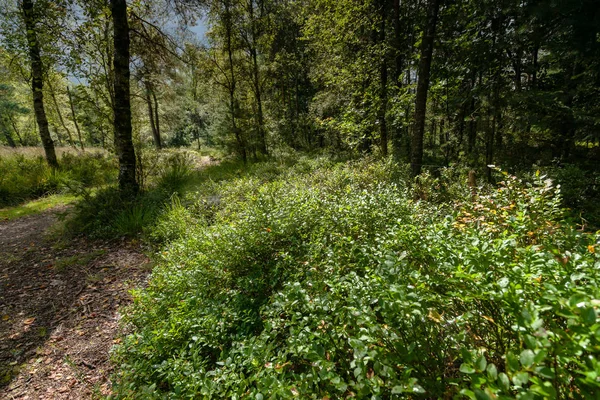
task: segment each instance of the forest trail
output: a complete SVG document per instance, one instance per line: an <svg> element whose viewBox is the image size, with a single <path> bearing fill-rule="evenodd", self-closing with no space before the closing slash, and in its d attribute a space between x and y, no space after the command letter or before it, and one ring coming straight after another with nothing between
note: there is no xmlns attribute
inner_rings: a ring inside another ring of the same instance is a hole
<svg viewBox="0 0 600 400"><path fill-rule="evenodd" d="M135 241L100 242L82 238L71 239L67 242L57 239L51 228L57 221L62 209L58 208L40 214L0 223L0 399L82 399L95 398L110 392L110 376L109 350L117 340L119 329L119 308L130 302L129 290L144 284L150 269L150 261L142 252L141 246Z"/></svg>

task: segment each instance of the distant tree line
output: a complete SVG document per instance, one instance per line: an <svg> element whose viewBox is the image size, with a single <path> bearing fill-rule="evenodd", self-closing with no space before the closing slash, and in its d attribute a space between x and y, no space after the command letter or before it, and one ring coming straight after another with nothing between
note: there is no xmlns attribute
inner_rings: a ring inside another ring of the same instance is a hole
<svg viewBox="0 0 600 400"><path fill-rule="evenodd" d="M377 154L410 163L415 176L425 167L458 163L476 168L498 163L527 166L534 162L597 160L600 142L600 4L595 0L467 1L431 0L186 0L134 2L99 0L84 1L2 0L1 68L4 72L0 88L1 138L7 145L18 146L37 131L50 164L57 165L52 149L57 140L78 147L100 145L114 149L119 156L126 185L135 188L135 147L147 143L158 148L168 145L221 146L244 160L266 157L283 148ZM206 38L200 41L184 26L195 21L208 27Z"/></svg>

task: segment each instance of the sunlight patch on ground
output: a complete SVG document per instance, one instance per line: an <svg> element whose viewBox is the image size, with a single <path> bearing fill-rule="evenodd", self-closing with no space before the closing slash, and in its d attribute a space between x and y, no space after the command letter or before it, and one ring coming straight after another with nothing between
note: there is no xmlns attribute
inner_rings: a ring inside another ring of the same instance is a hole
<svg viewBox="0 0 600 400"><path fill-rule="evenodd" d="M4 208L0 209L0 221L5 221L29 215L37 214L52 208L63 205L66 205L74 202L77 198L76 196L69 194L56 194L41 198L40 198L18 206Z"/></svg>

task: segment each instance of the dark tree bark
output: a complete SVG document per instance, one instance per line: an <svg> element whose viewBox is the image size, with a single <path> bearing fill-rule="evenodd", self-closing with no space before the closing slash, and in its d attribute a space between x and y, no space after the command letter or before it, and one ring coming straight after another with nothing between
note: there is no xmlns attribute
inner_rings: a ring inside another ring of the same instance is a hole
<svg viewBox="0 0 600 400"><path fill-rule="evenodd" d="M415 104L415 117L413 133L411 144L411 169L413 177L420 174L423 160L423 140L425 127L426 109L433 49L440 0L429 0L427 8L427 20L421 43L421 52L418 71L418 75L417 90Z"/></svg>
<svg viewBox="0 0 600 400"><path fill-rule="evenodd" d="M236 101L235 97L236 85L236 79L234 67L233 56L234 48L233 50L232 29L232 24L231 5L230 0L224 0L223 4L224 6L224 23L226 38L226 43L229 65L229 83L228 87L229 95L229 104L232 127L238 147L239 153L244 163L247 163L247 151L244 139L240 130L237 126L236 115Z"/></svg>
<svg viewBox="0 0 600 400"><path fill-rule="evenodd" d="M476 108L477 106L476 98L474 94L475 89L477 84L477 77L475 72L473 72L470 89L471 93L471 97L469 113L470 115L469 121L468 144L467 151L469 158L469 162L473 164L473 159L475 158L475 154L477 139L477 130L478 124L479 114ZM481 74L479 77L479 85L481 85Z"/></svg>
<svg viewBox="0 0 600 400"><path fill-rule="evenodd" d="M40 52L40 48L36 32L36 19L34 13L32 0L23 0L22 5L23 18L25 23L27 40L31 65L32 85L32 90L34 107L34 111L39 130L40 136L44 149L47 162L52 168L58 168L58 163L53 142L50 133L44 105L43 92L43 66Z"/></svg>
<svg viewBox="0 0 600 400"><path fill-rule="evenodd" d="M386 118L388 97L387 99L387 87L388 75L386 55L384 50L384 53L381 58L380 65L380 102L378 116L380 131L380 144L383 157L387 157L388 153L388 140ZM385 46L385 41L386 17L385 0L382 0L380 6L380 32L379 40L380 44Z"/></svg>
<svg viewBox="0 0 600 400"><path fill-rule="evenodd" d="M256 42L258 36L254 14L254 0L248 0L249 12L250 16L251 32L252 36L250 46L250 52L252 60L253 74L252 78L253 82L253 89L257 105L257 116L260 150L264 155L268 155L268 151L266 139L266 134L264 124L264 118L262 100L262 91L260 81L260 74L258 62Z"/></svg>
<svg viewBox="0 0 600 400"><path fill-rule="evenodd" d="M145 81L144 83L146 87L146 100L148 108L149 119L151 127L153 138L154 144L157 149L162 149L162 144L158 122L158 103L156 97L153 92L150 82Z"/></svg>
<svg viewBox="0 0 600 400"><path fill-rule="evenodd" d="M77 121L72 94L70 90L68 84L67 86L67 93L68 95L71 112L72 117L77 133L80 144L81 150L84 151L84 145L81 132L79 125Z"/></svg>
<svg viewBox="0 0 600 400"><path fill-rule="evenodd" d="M119 162L119 184L121 191L131 194L135 194L140 190L136 177L136 160L132 137L131 113L130 104L130 55L129 46L130 42L126 0L111 0L111 6L114 34L114 103L113 107L114 119L114 143Z"/></svg>
<svg viewBox="0 0 600 400"><path fill-rule="evenodd" d="M152 92L152 96L154 105L154 110L155 124L158 143L161 149L163 147L161 135L160 123L159 112L159 105L156 94L156 92L153 88Z"/></svg>
<svg viewBox="0 0 600 400"><path fill-rule="evenodd" d="M393 0L394 13L393 17L394 39L394 49L395 53L394 62L395 66L393 80L399 89L402 85L401 77L403 68L403 50L402 46L403 42L403 34L401 30L400 0ZM403 124L398 123L394 129L392 136L393 153L396 158L400 158L401 143Z"/></svg>

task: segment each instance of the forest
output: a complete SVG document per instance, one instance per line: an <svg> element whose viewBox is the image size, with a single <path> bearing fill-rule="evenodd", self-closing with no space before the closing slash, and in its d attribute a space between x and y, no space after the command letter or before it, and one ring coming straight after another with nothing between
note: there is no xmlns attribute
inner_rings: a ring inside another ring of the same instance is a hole
<svg viewBox="0 0 600 400"><path fill-rule="evenodd" d="M593 0L0 0L0 398L23 399L523 399L600 399L600 2Z"/></svg>

